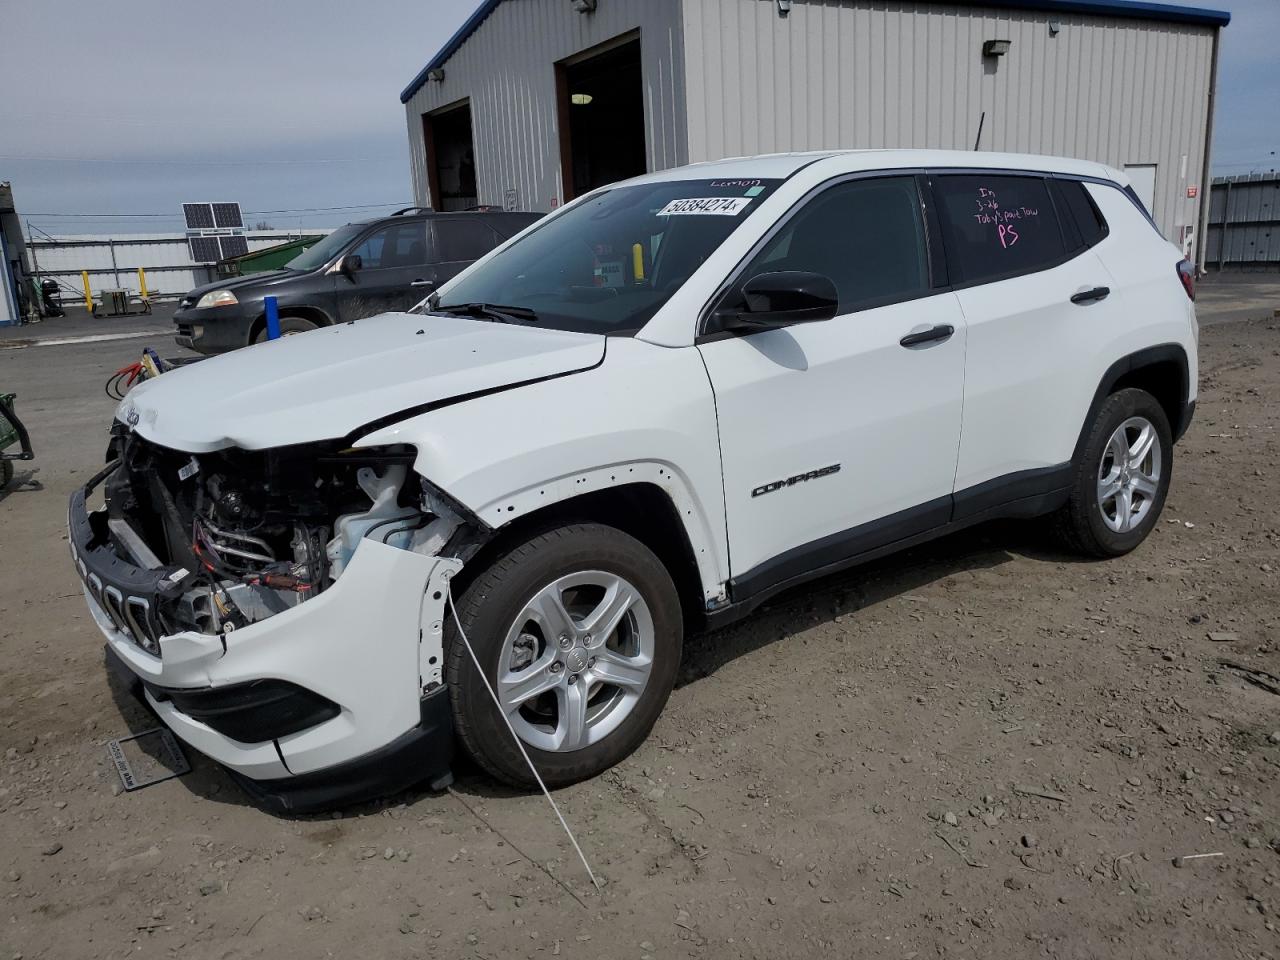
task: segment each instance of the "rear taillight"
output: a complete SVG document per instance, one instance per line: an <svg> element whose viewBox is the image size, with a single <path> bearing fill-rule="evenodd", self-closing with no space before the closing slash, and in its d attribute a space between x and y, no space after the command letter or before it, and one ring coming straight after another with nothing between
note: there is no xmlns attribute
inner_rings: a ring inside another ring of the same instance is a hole
<svg viewBox="0 0 1280 960"><path fill-rule="evenodd" d="M1195 266L1190 260L1184 259L1177 264L1177 273L1184 289L1189 299L1195 301Z"/></svg>

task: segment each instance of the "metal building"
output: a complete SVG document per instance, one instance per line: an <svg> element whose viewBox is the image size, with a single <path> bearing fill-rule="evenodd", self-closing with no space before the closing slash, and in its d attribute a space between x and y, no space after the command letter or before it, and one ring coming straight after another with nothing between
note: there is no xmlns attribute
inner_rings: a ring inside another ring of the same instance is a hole
<svg viewBox="0 0 1280 960"><path fill-rule="evenodd" d="M1130 0L486 0L403 91L416 201L445 210L482 203L546 211L598 185L647 171L729 156L814 149L899 147L995 150L1076 156L1126 169L1165 235L1200 256L1209 183L1210 144L1220 29L1230 21L1226 12Z"/></svg>

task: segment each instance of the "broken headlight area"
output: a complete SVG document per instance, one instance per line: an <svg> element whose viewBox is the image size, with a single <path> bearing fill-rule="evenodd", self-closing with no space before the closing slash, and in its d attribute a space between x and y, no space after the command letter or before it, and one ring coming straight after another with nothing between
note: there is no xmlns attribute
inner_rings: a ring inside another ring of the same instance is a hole
<svg viewBox="0 0 1280 960"><path fill-rule="evenodd" d="M115 552L142 569L167 572L168 594L146 597L164 634L188 630L218 635L286 611L329 589L345 570L363 538L429 555L437 554L465 521L464 512L412 471L413 450L406 447L354 449L333 442L255 451L232 449L197 455L167 449L124 431L113 438L109 457L119 463L103 482L104 511L90 515Z"/></svg>

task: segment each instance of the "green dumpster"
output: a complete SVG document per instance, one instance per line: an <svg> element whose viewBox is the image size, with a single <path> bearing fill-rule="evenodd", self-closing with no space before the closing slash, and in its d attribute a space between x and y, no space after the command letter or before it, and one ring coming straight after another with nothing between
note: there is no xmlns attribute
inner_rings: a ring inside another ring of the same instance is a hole
<svg viewBox="0 0 1280 960"><path fill-rule="evenodd" d="M279 269L324 237L322 234L304 236L278 244L241 255L224 259L217 263L217 273L223 277L242 276Z"/></svg>

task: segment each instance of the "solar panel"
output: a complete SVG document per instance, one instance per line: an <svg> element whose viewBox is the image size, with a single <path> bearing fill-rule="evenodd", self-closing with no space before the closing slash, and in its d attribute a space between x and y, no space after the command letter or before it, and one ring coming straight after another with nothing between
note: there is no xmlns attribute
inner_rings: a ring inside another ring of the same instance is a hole
<svg viewBox="0 0 1280 960"><path fill-rule="evenodd" d="M214 222L214 226L221 228L236 228L243 227L243 221L239 203L213 203L212 206Z"/></svg>
<svg viewBox="0 0 1280 960"><path fill-rule="evenodd" d="M198 263L216 263L221 257L218 237L189 237L189 242L192 260Z"/></svg>
<svg viewBox="0 0 1280 960"><path fill-rule="evenodd" d="M247 239L243 236L234 235L232 236L225 236L220 238L221 250L221 255L223 259L245 255L248 251Z"/></svg>
<svg viewBox="0 0 1280 960"><path fill-rule="evenodd" d="M212 229L215 225L212 205L207 203L184 203L183 208L187 230Z"/></svg>

